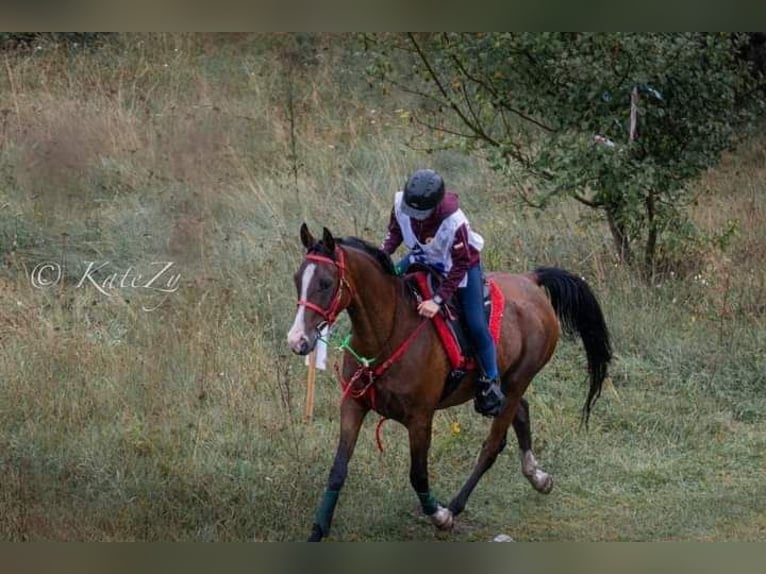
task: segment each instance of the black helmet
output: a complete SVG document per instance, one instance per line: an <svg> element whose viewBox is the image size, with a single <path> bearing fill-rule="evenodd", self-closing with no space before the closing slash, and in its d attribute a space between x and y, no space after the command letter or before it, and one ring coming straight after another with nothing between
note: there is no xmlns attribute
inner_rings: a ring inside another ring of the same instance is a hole
<svg viewBox="0 0 766 574"><path fill-rule="evenodd" d="M419 169L410 176L405 185L401 209L407 215L416 219L424 219L430 215L443 198L445 194L445 185L441 176L435 171L431 169Z"/></svg>

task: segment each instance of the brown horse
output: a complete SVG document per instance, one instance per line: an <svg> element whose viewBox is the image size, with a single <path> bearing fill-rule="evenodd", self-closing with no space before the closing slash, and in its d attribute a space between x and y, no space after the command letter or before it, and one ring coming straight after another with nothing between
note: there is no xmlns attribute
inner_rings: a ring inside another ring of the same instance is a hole
<svg viewBox="0 0 766 574"><path fill-rule="evenodd" d="M408 429L411 457L410 480L425 513L439 529L449 529L479 481L505 446L508 428L512 424L518 440L523 474L538 492L549 493L553 485L552 478L539 467L531 448L531 435L528 402L522 398L532 379L551 358L560 334L559 319L565 330L580 334L587 356L590 386L582 414L586 423L594 401L598 398L611 356L609 336L599 304L585 281L559 268L540 268L523 276L496 272L488 275L500 286L506 300L497 359L507 399L502 413L492 420L490 431L471 476L445 509L430 494L427 462L435 410L461 404L474 396L476 373L469 373L455 386L446 385L451 366L431 322L417 315L415 301L403 279L396 276L390 256L357 238L336 239L325 227L322 240L317 242L303 223L299 236L308 253L294 276L299 297L296 317L288 335L288 342L295 354L306 355L315 347L321 327L332 323L344 309L349 313L352 329L351 348L358 357L372 357L372 362L361 361L346 351L341 375L346 388L341 406L339 443L325 493L318 508L310 540L317 541L328 535L333 514L364 417L371 409L402 424Z"/></svg>

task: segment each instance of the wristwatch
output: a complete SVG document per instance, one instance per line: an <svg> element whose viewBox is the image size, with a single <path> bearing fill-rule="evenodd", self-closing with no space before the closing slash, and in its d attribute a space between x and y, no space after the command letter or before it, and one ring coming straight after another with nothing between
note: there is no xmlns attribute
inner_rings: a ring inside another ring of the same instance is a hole
<svg viewBox="0 0 766 574"><path fill-rule="evenodd" d="M437 305L441 306L443 302L443 299L437 293L432 299Z"/></svg>

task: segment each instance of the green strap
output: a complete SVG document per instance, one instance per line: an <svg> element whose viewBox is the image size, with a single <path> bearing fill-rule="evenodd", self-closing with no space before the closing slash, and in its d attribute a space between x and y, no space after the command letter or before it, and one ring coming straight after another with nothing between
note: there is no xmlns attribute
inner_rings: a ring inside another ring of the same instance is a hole
<svg viewBox="0 0 766 574"><path fill-rule="evenodd" d="M429 515L433 515L438 509L438 503L429 491L424 493L417 493L424 514Z"/></svg>
<svg viewBox="0 0 766 574"><path fill-rule="evenodd" d="M330 529L330 525L339 494L339 491L337 491L326 489L321 502L315 514L315 522L322 532L322 536L328 536Z"/></svg>
<svg viewBox="0 0 766 574"><path fill-rule="evenodd" d="M377 359L373 358L366 358L356 353L350 345L351 334L349 334L343 340L338 348L341 350L346 350L351 353L354 358L361 364L365 367L369 367Z"/></svg>
<svg viewBox="0 0 766 574"><path fill-rule="evenodd" d="M367 358L360 355L352 348L350 344L351 334L348 334L341 342L336 349L343 351L347 351L361 364L365 367L368 367L378 359L374 358ZM320 335L317 339L330 347L331 340Z"/></svg>

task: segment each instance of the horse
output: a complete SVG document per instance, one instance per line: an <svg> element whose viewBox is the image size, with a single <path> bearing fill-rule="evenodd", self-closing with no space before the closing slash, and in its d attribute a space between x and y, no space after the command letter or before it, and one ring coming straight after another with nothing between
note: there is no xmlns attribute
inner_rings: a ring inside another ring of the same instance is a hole
<svg viewBox="0 0 766 574"><path fill-rule="evenodd" d="M390 256L367 242L355 237L335 238L325 226L321 240L316 240L304 222L300 229L300 238L306 253L294 276L298 296L296 316L286 338L294 354L306 355L314 349L323 327L333 324L341 312L346 311L351 321L350 351L345 352L340 373L343 395L340 407L340 433L335 456L308 541L319 541L328 536L338 498L347 476L348 468L365 415L372 410L407 427L410 451L410 481L423 511L437 529L450 530L475 487L506 445L508 428L512 425L518 442L522 473L538 493L550 493L554 479L538 464L532 449L529 404L523 396L534 376L544 367L553 355L561 330L579 335L586 351L589 387L581 418L587 424L594 401L599 397L612 355L610 338L601 308L592 290L582 278L557 267L540 267L527 274L486 273L501 288L505 301L497 354L503 389L507 397L502 412L492 420L474 469L458 493L445 508L430 492L428 470L428 457L435 411L463 403L473 398L477 373L468 371L456 385L447 385L451 367L431 321L417 314L415 299L403 278L397 276Z"/></svg>

